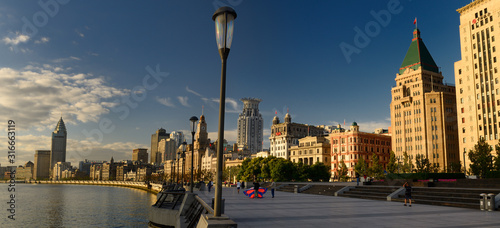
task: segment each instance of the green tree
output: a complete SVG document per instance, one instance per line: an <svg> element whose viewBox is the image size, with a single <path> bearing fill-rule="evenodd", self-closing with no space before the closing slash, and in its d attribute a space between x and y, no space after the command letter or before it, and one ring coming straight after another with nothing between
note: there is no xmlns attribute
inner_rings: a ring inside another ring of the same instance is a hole
<svg viewBox="0 0 500 228"><path fill-rule="evenodd" d="M447 171L453 173L459 173L463 172L461 163L459 162L451 162L449 166Z"/></svg>
<svg viewBox="0 0 500 228"><path fill-rule="evenodd" d="M298 176L298 172L295 165L290 161L282 158L275 159L272 163L270 170L271 174L271 178L278 182L290 181L296 179Z"/></svg>
<svg viewBox="0 0 500 228"><path fill-rule="evenodd" d="M497 171L500 171L500 139L498 143L495 147L495 150L497 154L497 155L494 160L494 165L493 169Z"/></svg>
<svg viewBox="0 0 500 228"><path fill-rule="evenodd" d="M484 177L492 168L492 163L490 155L491 155L492 147L486 142L484 138L481 137L477 144L474 147L474 149L469 151L469 158L471 162L470 166L469 166L472 173L481 177Z"/></svg>
<svg viewBox="0 0 500 228"><path fill-rule="evenodd" d="M378 179L380 179L384 177L384 174L382 165L380 164L378 155L374 153L372 156L371 163L371 167L368 169L369 171L370 176L372 176Z"/></svg>
<svg viewBox="0 0 500 228"><path fill-rule="evenodd" d="M429 173L430 169L430 166L429 159L424 156L425 155L417 154L416 157L416 172L419 173Z"/></svg>
<svg viewBox="0 0 500 228"><path fill-rule="evenodd" d="M347 176L348 170L348 169L343 159L342 159L339 166L337 171L339 180L343 182L346 182L348 178Z"/></svg>
<svg viewBox="0 0 500 228"><path fill-rule="evenodd" d="M330 173L330 167L325 165L325 164L318 162L317 163L311 166L309 172L309 179L311 179L313 181L324 181L328 182L330 178L331 174Z"/></svg>
<svg viewBox="0 0 500 228"><path fill-rule="evenodd" d="M361 155L360 157L354 168L355 172L362 176L366 174L367 174L367 165L365 161Z"/></svg>
<svg viewBox="0 0 500 228"><path fill-rule="evenodd" d="M392 151L390 152L390 156L389 163L387 165L387 172L390 173L396 173L398 170L398 165L396 159L395 153Z"/></svg>
<svg viewBox="0 0 500 228"><path fill-rule="evenodd" d="M410 173L411 171L411 160L410 160L408 155L406 151L403 154L403 165L402 169L403 173Z"/></svg>
<svg viewBox="0 0 500 228"><path fill-rule="evenodd" d="M310 166L302 163L303 162L298 162L300 163L294 163L295 166L298 174L296 178L293 178L297 181L308 181L310 176Z"/></svg>

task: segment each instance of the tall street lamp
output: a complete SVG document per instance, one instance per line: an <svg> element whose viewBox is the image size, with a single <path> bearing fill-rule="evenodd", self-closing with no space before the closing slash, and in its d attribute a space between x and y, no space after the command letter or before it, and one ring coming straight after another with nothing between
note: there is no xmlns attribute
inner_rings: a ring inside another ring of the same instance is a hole
<svg viewBox="0 0 500 228"><path fill-rule="evenodd" d="M187 142L186 144L185 140L182 144L182 150L183 150L182 154L182 158L183 162L182 163L182 183L184 183L185 179L184 180L185 166L185 155Z"/></svg>
<svg viewBox="0 0 500 228"><path fill-rule="evenodd" d="M220 7L211 18L215 21L216 35L216 39L222 64L219 111L219 120L217 158L217 179L215 193L214 217L221 217L222 181L223 150L224 130L225 100L226 74L226 63L232 42L234 26L234 20L237 16L236 12L231 7Z"/></svg>
<svg viewBox="0 0 500 228"><path fill-rule="evenodd" d="M190 118L192 130L191 132L192 134L192 144L191 150L192 148L191 165L191 170L190 187L190 192L193 193L193 186L194 178L193 174L194 166L194 138L196 127L196 123L198 120L199 119L195 116L193 116Z"/></svg>
<svg viewBox="0 0 500 228"><path fill-rule="evenodd" d="M468 175L466 173L466 159L465 161L466 155L466 151L464 151L463 154L464 168L464 175Z"/></svg>

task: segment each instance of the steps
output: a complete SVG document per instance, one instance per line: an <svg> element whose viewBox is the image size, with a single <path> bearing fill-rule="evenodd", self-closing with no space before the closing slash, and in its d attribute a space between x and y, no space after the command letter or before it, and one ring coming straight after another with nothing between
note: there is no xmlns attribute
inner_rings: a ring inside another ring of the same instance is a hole
<svg viewBox="0 0 500 228"><path fill-rule="evenodd" d="M387 196L388 196L401 187L397 186L355 186L355 188L349 190L339 195L339 196L346 197L377 200L387 200Z"/></svg>
<svg viewBox="0 0 500 228"><path fill-rule="evenodd" d="M300 193L313 194L323 195L330 196L334 196L336 191L340 190L341 189L346 186L341 186L323 185L313 185L312 187Z"/></svg>
<svg viewBox="0 0 500 228"><path fill-rule="evenodd" d="M299 185L298 186L299 189L307 185L304 184L289 184L284 186L283 186L280 188L276 190L278 191L289 192L294 193L295 187L295 185Z"/></svg>
<svg viewBox="0 0 500 228"><path fill-rule="evenodd" d="M479 200L479 194L484 193L491 193L498 194L500 193L500 189L478 189L456 188L427 188L413 187L412 190L412 203L446 206L447 206L476 209L479 209L480 205ZM404 192L398 196L400 198L393 199L393 201L404 202Z"/></svg>

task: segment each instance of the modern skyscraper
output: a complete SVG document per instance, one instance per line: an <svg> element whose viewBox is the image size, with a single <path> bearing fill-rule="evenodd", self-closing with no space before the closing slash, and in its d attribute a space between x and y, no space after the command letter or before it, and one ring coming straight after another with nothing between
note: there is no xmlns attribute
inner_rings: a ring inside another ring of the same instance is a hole
<svg viewBox="0 0 500 228"><path fill-rule="evenodd" d="M443 76L426 47L421 38L419 29L414 29L413 38L399 71L395 79L397 85L392 88L391 115L392 137L392 149L401 162L405 151L415 164L416 155L423 155L431 164L441 169L448 167L453 163L459 163L458 145L458 136L456 124L456 103L455 86L443 84Z"/></svg>
<svg viewBox="0 0 500 228"><path fill-rule="evenodd" d="M162 154L158 153L158 144L161 140L162 139L167 139L169 138L169 134L167 134L165 129L161 128L157 130L155 134L152 134L151 139L151 158L150 162L156 165L159 165L161 162L161 155Z"/></svg>
<svg viewBox="0 0 500 228"><path fill-rule="evenodd" d="M63 120L62 117L61 117L57 124L53 133L52 134L52 140L50 156L50 162L51 160L50 168L52 171L52 169L57 162L65 162L66 160L66 151L67 135L67 131Z"/></svg>
<svg viewBox="0 0 500 228"><path fill-rule="evenodd" d="M247 149L253 154L262 151L263 135L263 119L259 111L258 105L263 100L254 98L243 98L239 100L244 103L243 111L239 114L238 123L238 135L237 142L239 149Z"/></svg>
<svg viewBox="0 0 500 228"><path fill-rule="evenodd" d="M34 168L34 176L33 178L37 180L49 179L49 173L51 161L51 151L49 150L37 150L35 151Z"/></svg>
<svg viewBox="0 0 500 228"><path fill-rule="evenodd" d="M455 63L455 81L457 85L457 97L459 140L462 166L465 158L465 165L469 167L470 161L468 157L468 153L477 143L480 138L484 138L489 145L495 145L498 143L500 127L500 107L499 86L500 75L498 71L500 57L496 49L499 41L494 40L500 38L500 28L499 24L500 16L500 5L498 1L484 0L476 0L457 10L460 14L460 26L459 26L461 49L461 60Z"/></svg>

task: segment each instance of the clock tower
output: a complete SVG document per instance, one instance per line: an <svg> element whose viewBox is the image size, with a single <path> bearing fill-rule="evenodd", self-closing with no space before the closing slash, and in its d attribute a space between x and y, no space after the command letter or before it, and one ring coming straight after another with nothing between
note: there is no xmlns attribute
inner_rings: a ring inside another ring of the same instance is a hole
<svg viewBox="0 0 500 228"><path fill-rule="evenodd" d="M207 123L206 123L204 115L201 115L198 123L197 130L195 137L195 143L194 148L195 146L195 150L200 149L205 150L209 143L207 128Z"/></svg>

